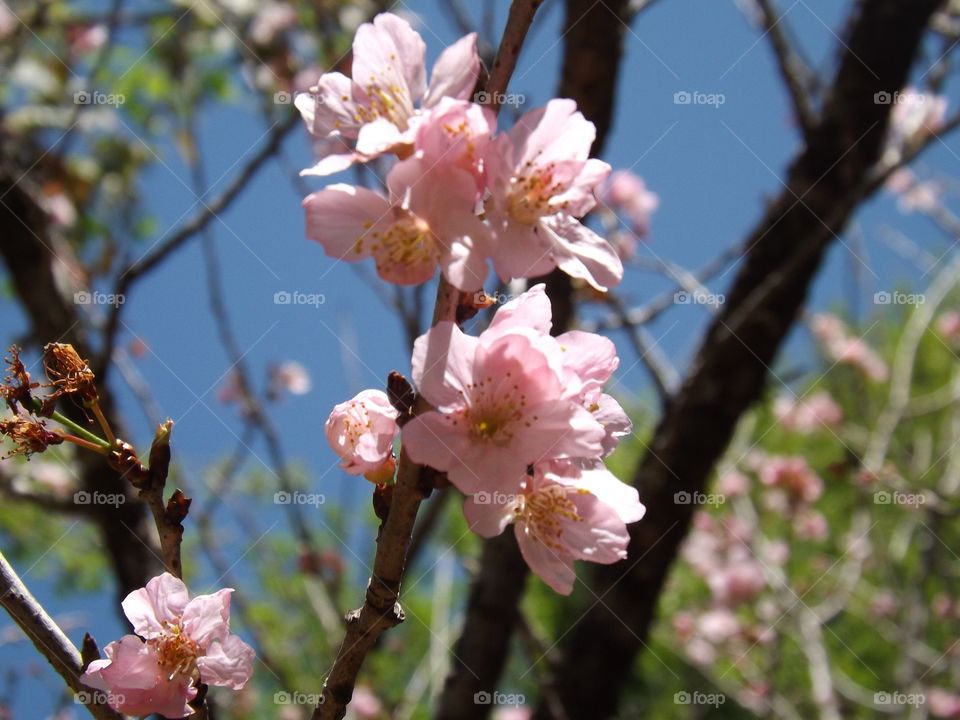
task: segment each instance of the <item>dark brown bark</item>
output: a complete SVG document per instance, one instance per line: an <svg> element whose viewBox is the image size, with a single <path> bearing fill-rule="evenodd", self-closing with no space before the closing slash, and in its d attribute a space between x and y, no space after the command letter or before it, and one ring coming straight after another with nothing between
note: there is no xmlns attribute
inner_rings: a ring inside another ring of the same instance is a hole
<svg viewBox="0 0 960 720"><path fill-rule="evenodd" d="M685 535L694 507L673 502L676 491L702 492L740 417L763 391L770 365L799 312L826 250L863 198L864 180L880 155L891 106L874 103L875 92L894 92L904 86L926 26L939 1L866 0L857 4L839 68L817 125L808 135L808 143L790 168L786 191L772 204L750 237L748 253L721 312L709 328L687 379L663 417L634 479L648 512L644 520L631 526L631 544L626 562L594 568L589 609L575 624L563 645L557 684L569 718L591 720L613 716L637 655L648 636L664 581ZM541 706L535 717L550 718L549 710Z"/></svg>
<svg viewBox="0 0 960 720"><path fill-rule="evenodd" d="M45 215L25 189L31 183L12 167L1 165L0 173L0 252L7 267L21 304L30 321L30 335L39 347L50 341L71 343L84 358L92 357L83 320L75 304L58 289L55 279L55 263L61 262L52 248ZM156 538L146 506L136 495L129 483L108 467L102 455L80 451L78 455L81 488L91 492L125 495L126 501L118 506L104 504L75 507L96 524L117 580L119 598L144 585L146 581L162 570ZM101 405L112 427L122 437L122 426L108 397L101 397ZM87 420L79 407L68 401L61 403L61 410L75 421L86 424Z"/></svg>
<svg viewBox="0 0 960 720"><path fill-rule="evenodd" d="M529 570L521 555L512 530L508 529L504 534L484 542L479 571L473 582L467 604L463 629L453 652L452 665L435 716L439 720L480 720L489 714L491 706L473 702L476 694L495 691L510 651L510 644L519 616L518 608ZM564 28L564 64L558 96L575 99L585 117L595 123L598 132L590 155L599 156L608 133L613 113L623 34L627 30L628 0L599 3L589 0L567 0ZM558 269L543 277L532 279L530 285L544 281L553 309L553 335L568 331L573 322L575 309L574 292L570 277Z"/></svg>

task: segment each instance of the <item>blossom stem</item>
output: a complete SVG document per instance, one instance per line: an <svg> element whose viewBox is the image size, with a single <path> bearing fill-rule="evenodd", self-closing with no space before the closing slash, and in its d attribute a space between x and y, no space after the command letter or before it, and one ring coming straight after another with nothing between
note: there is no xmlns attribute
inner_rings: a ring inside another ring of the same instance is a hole
<svg viewBox="0 0 960 720"><path fill-rule="evenodd" d="M66 441L101 454L106 455L110 449L104 446L73 435L60 433L60 436Z"/></svg>
<svg viewBox="0 0 960 720"><path fill-rule="evenodd" d="M111 446L115 444L116 438L100 406L98 401L94 400L89 406L96 418L107 439Z"/></svg>
<svg viewBox="0 0 960 720"><path fill-rule="evenodd" d="M79 438L83 438L92 444L106 449L110 449L112 445L103 439L87 430L57 411L54 411L50 416L51 419L70 430ZM39 412L43 405L39 399L33 398L34 412Z"/></svg>

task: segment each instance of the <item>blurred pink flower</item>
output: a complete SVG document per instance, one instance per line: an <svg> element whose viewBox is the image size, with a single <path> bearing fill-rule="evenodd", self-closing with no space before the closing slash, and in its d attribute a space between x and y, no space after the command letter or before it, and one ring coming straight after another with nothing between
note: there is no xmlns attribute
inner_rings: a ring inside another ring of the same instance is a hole
<svg viewBox="0 0 960 720"><path fill-rule="evenodd" d="M797 456L770 456L758 472L763 485L783 489L794 502L814 502L823 494L823 482L819 477L810 467L804 458Z"/></svg>
<svg viewBox="0 0 960 720"><path fill-rule="evenodd" d="M324 427L326 437L332 448L342 459L340 466L347 474L358 475L377 471L392 455L393 442L399 431L396 420L399 414L391 404L385 392L368 388L347 401L336 405L329 415Z"/></svg>
<svg viewBox="0 0 960 720"><path fill-rule="evenodd" d="M788 430L806 434L825 428L833 428L840 424L843 418L842 410L834 401L829 392L824 390L803 399L798 399L785 395L779 396L774 403L774 413L782 427Z"/></svg>
<svg viewBox="0 0 960 720"><path fill-rule="evenodd" d="M383 706L380 700L372 690L368 686L362 685L358 685L354 690L352 699L349 706L349 711L357 718L361 720L369 720L379 715L383 711Z"/></svg>
<svg viewBox="0 0 960 720"><path fill-rule="evenodd" d="M960 718L960 694L940 688L929 688L926 692L926 705L932 716L939 718Z"/></svg>
<svg viewBox="0 0 960 720"><path fill-rule="evenodd" d="M500 308L490 326L478 338L465 335L453 322L441 322L415 341L413 357L413 377L419 392L439 411L421 414L403 427L403 443L412 460L448 473L449 480L464 493L492 490L516 492L530 465L554 458L599 458L603 451L604 427L582 402L598 390L600 381L616 366L609 357L597 367L593 363L608 348L601 337L594 343L572 337L565 353L559 338L550 337L551 311L542 283Z"/></svg>
<svg viewBox="0 0 960 720"><path fill-rule="evenodd" d="M495 710L492 715L492 720L531 720L533 714L532 709L526 706L521 705L510 707L501 707Z"/></svg>
<svg viewBox="0 0 960 720"><path fill-rule="evenodd" d="M827 355L837 363L852 365L859 368L869 379L879 382L885 382L889 376L889 370L886 364L865 342L862 338L850 336L844 323L834 315L827 313L814 315L811 321L811 328L814 335L823 347Z"/></svg>
<svg viewBox="0 0 960 720"><path fill-rule="evenodd" d="M659 196L647 190L644 180L629 170L619 170L612 173L602 187L600 194L601 200L612 208L616 212L623 214L630 222L631 228L636 235L643 237L649 232L650 216L659 206Z"/></svg>
<svg viewBox="0 0 960 720"><path fill-rule="evenodd" d="M794 527L797 534L800 538L809 540L820 541L824 540L827 536L829 532L829 525L825 516L817 510L806 510L799 514L794 521Z"/></svg>
<svg viewBox="0 0 960 720"><path fill-rule="evenodd" d="M295 395L303 395L308 393L312 386L310 375L304 366L298 362L292 361L287 361L277 365L273 365L268 368L269 383L268 396L276 401L285 391Z"/></svg>
<svg viewBox="0 0 960 720"><path fill-rule="evenodd" d="M891 143L897 145L912 144L928 134L937 133L943 128L948 102L945 96L928 93L922 93L912 86L908 86L897 94L897 99L891 111L890 122Z"/></svg>
<svg viewBox="0 0 960 720"><path fill-rule="evenodd" d="M727 497L734 497L746 494L749 490L750 486L750 480L746 475L735 470L730 470L722 474L718 480L717 485L717 492Z"/></svg>
<svg viewBox="0 0 960 720"><path fill-rule="evenodd" d="M945 341L951 344L955 344L960 342L960 310L955 309L951 309L940 314L937 318L935 324L937 334Z"/></svg>
<svg viewBox="0 0 960 720"><path fill-rule="evenodd" d="M714 608L704 613L698 618L697 631L705 639L715 644L723 642L739 633L741 628L739 620L728 608Z"/></svg>
<svg viewBox="0 0 960 720"><path fill-rule="evenodd" d="M583 279L600 291L619 284L623 274L622 263L610 244L577 220L596 206L595 188L610 172L610 165L588 157L596 128L579 113L573 100L553 99L544 107L525 113L508 132L498 135L489 146L485 159L490 194L485 213L497 237L492 252L494 267L501 280L542 275L556 267L575 278Z"/></svg>
<svg viewBox="0 0 960 720"><path fill-rule="evenodd" d="M469 98L474 89L480 65L476 49L476 33L471 33L444 50L435 63L429 86L426 82L425 59L426 47L420 35L403 19L391 13L383 13L358 28L353 43L352 79L338 72L323 74L309 94L298 95L295 102L310 132L319 137L338 137L344 140L355 140L355 151L343 142L346 152L328 155L302 174L327 175L344 170L355 162L366 162L384 153L392 153L404 158L410 154L416 128L422 118L422 111L414 106L419 101L424 109L432 108L445 96L461 99Z"/></svg>
<svg viewBox="0 0 960 720"><path fill-rule="evenodd" d="M145 588L131 592L121 604L137 635L127 635L103 649L108 658L92 661L79 680L90 687L106 691L110 706L119 712L135 715L159 714L171 718L182 718L194 712L188 704L197 694L196 682L241 690L252 675L253 650L238 637L229 633L229 609L231 589L220 590L211 595L201 595L191 599L183 582L167 572L150 580Z"/></svg>
<svg viewBox="0 0 960 720"><path fill-rule="evenodd" d="M274 0L264 4L257 12L248 29L248 36L254 44L264 46L272 43L277 35L295 25L297 21L296 11L288 2Z"/></svg>
<svg viewBox="0 0 960 720"><path fill-rule="evenodd" d="M483 537L497 536L512 522L521 552L529 567L559 594L570 594L575 580L574 561L581 560L609 564L625 558L629 536L625 525L640 520L645 512L636 489L621 482L599 461L587 467L575 461L553 461L536 464L533 475L526 477L517 493L479 491L464 502L464 513L471 529Z"/></svg>
<svg viewBox="0 0 960 720"><path fill-rule="evenodd" d="M767 586L762 569L759 564L751 560L746 560L712 570L707 577L707 582L716 601L722 604L733 606L750 602Z"/></svg>

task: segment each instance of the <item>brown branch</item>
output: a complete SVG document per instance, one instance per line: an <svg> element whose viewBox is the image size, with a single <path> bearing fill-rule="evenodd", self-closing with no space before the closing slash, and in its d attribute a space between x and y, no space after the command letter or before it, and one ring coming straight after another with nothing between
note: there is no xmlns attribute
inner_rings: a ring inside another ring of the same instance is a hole
<svg viewBox="0 0 960 720"><path fill-rule="evenodd" d="M858 4L841 61L821 117L789 171L786 191L771 205L750 237L748 253L720 314L714 320L695 359L690 374L661 421L633 480L648 511L643 521L632 525L628 560L594 569L592 576L595 601L565 639L557 683L567 712L572 720L606 718L614 714L621 689L630 676L636 654L645 643L665 579L688 528L693 506L673 503L676 491L702 492L715 462L721 456L740 417L762 392L770 366L796 318L826 250L864 198L863 180L881 156L891 107L874 103L875 92L894 92L905 84L929 19L940 3L936 0L921 0L907 5L896 0L866 0ZM549 709L541 706L534 717L550 718Z"/></svg>
<svg viewBox="0 0 960 720"><path fill-rule="evenodd" d="M398 600L413 528L420 504L431 492L430 473L424 471L424 467L413 462L402 448L400 456L396 483L392 488L388 512L378 535L373 567L364 604L361 608L348 614L345 637L324 686L321 699L313 714L313 720L339 720L344 717L347 705L350 701L360 668L367 654L383 631L402 622L405 616ZM486 91L497 101L505 91L533 17L542 0L513 0ZM432 325L445 321L455 322L462 292L441 276L438 285ZM430 406L423 397L418 397L413 411L414 417L429 410ZM496 113L500 106L494 103L492 109Z"/></svg>
<svg viewBox="0 0 960 720"><path fill-rule="evenodd" d="M82 684L80 680L84 666L80 653L60 628L31 594L4 556L0 552L0 603L37 649L46 659L97 720L123 720L124 716L111 709L102 701L103 695Z"/></svg>

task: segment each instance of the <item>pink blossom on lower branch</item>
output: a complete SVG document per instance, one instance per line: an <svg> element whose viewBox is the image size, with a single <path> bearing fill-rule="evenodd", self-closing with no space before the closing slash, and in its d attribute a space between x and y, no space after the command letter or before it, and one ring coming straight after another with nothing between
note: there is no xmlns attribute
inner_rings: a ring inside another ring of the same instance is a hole
<svg viewBox="0 0 960 720"><path fill-rule="evenodd" d="M393 442L399 431L397 423L398 412L391 404L385 392L368 388L351 399L335 406L325 424L324 428L327 439L333 449L342 459L340 466L349 474L358 475L378 471L392 456Z"/></svg>
<svg viewBox="0 0 960 720"><path fill-rule="evenodd" d="M621 482L608 471L601 461L556 460L536 465L532 475L527 475L516 494L482 491L465 500L464 512L471 529L485 537L497 536L512 522L522 555L530 568L558 593L570 594L575 580L574 561L581 560L609 564L625 558L629 536L625 524L641 520L645 511L636 489Z"/></svg>
<svg viewBox="0 0 960 720"><path fill-rule="evenodd" d="M191 599L183 582L167 572L150 580L144 588L130 593L122 603L125 614L133 625L136 635L127 635L103 649L107 658L91 662L80 679L85 685L108 692L108 701L113 710L132 715L159 714L169 718L181 718L194 713L188 703L197 696L196 682L241 690L252 675L253 650L237 636L229 634L229 608L231 589L222 589L211 595L201 595Z"/></svg>

